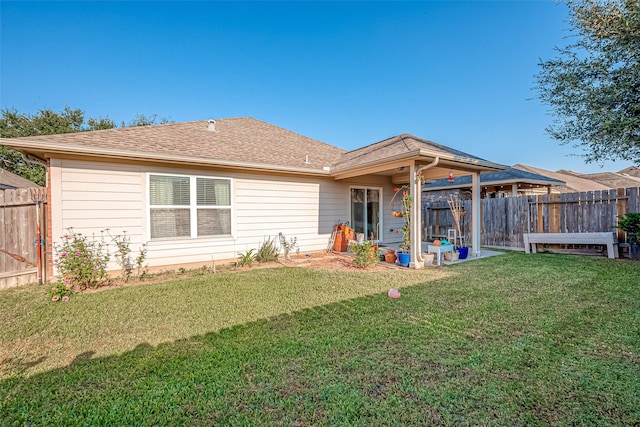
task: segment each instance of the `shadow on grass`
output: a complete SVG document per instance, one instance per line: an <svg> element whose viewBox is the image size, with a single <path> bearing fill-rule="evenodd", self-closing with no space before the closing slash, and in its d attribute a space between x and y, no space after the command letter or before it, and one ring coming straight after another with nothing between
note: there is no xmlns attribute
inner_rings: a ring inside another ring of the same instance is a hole
<svg viewBox="0 0 640 427"><path fill-rule="evenodd" d="M223 329L219 331L155 346L143 343L120 355L92 359L93 351L78 354L70 365L26 378L16 377L0 382L0 423L67 425L102 423L123 425L130 423L152 425L190 422L203 423L234 420L260 422L261 417L254 413L262 404L253 403L256 394L264 396L270 377L282 381L282 369L291 364L286 360L304 358L317 351L334 351L342 346L337 330L343 331L346 324L358 321L358 317L373 310L384 316L389 314L384 306L398 304L383 295L373 295L319 307L307 308L291 315L285 314ZM342 320L336 323L333 316L337 316Z"/></svg>
<svg viewBox="0 0 640 427"><path fill-rule="evenodd" d="M459 266L456 276L403 290L401 300L391 300L381 293L309 308L155 346L144 343L120 355L94 358L91 352L79 354L71 365L25 378L17 377L0 382L0 424L35 425L169 425L378 424L382 425L479 424L632 424L640 420L640 379L637 355L640 346L618 326L632 324L637 312L636 268L618 270L618 280L603 280L617 264L560 257L514 258L518 268L498 262ZM625 348L632 356L623 357L618 350ZM527 276L513 273L525 267ZM577 270L583 278L574 278Z"/></svg>

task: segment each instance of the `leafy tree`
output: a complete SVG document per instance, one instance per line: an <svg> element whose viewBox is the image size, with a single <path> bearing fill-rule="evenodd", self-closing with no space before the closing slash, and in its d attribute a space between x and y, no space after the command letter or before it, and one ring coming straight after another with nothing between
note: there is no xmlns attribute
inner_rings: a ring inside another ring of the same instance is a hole
<svg viewBox="0 0 640 427"><path fill-rule="evenodd" d="M556 120L547 129L548 133L562 144L571 144L584 149L583 157L587 163L608 160L627 160L640 165L640 2L636 0L565 0L569 10L574 42L563 48L556 48L557 58L540 63L541 71L536 75L539 98L551 108Z"/></svg>
<svg viewBox="0 0 640 427"><path fill-rule="evenodd" d="M73 110L67 106L58 113L48 109L44 109L33 115L21 113L14 108L7 108L0 110L0 138L8 138L60 134L84 131L89 131L109 129L117 127L114 121L108 118L88 118L85 124L84 112L79 109ZM30 163L17 151L0 144L0 167L34 182L40 185L44 185L46 176L44 167L38 164ZM131 126L142 126L169 123L169 119L163 118L159 119L157 115L147 116L140 114L126 126L123 121L122 127Z"/></svg>
<svg viewBox="0 0 640 427"><path fill-rule="evenodd" d="M100 117L96 119L94 118L89 118L87 121L87 126L86 130L102 130L115 128L117 127L114 121L110 119Z"/></svg>
<svg viewBox="0 0 640 427"><path fill-rule="evenodd" d="M58 113L48 109L41 110L35 115L20 113L15 109L4 108L0 112L0 137L5 138L20 137L57 134L75 132L83 130L84 116L84 112L78 109L74 110L67 106L64 110Z"/></svg>
<svg viewBox="0 0 640 427"><path fill-rule="evenodd" d="M22 177L42 186L45 186L46 177L45 168L41 165L29 163L24 160L21 153L3 145L0 145L0 168L7 170Z"/></svg>
<svg viewBox="0 0 640 427"><path fill-rule="evenodd" d="M121 127L126 127L147 126L159 124L166 124L171 122L168 118L159 118L157 114L154 114L150 116L146 116L143 114L138 114L134 119L127 124L127 125L123 122Z"/></svg>
<svg viewBox="0 0 640 427"><path fill-rule="evenodd" d="M55 112L49 109L44 109L33 115L21 113L14 108L7 108L0 110L0 137L7 138L57 134L77 132L87 130L107 129L115 127L115 123L111 120L102 118L94 119L90 118L85 126L84 113L80 108L74 110L67 106L61 112ZM17 174L40 185L45 185L45 170L43 166L26 161L22 154L8 147L0 145L0 167Z"/></svg>

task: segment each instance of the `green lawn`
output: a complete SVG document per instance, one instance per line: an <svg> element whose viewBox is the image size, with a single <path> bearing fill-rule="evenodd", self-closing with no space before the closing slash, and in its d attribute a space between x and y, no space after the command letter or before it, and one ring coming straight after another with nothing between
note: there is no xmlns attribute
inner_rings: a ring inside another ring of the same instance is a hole
<svg viewBox="0 0 640 427"><path fill-rule="evenodd" d="M33 286L0 292L0 425L435 425L525 425L534 424L627 425L640 424L640 263L596 257L510 253L500 256L422 272L331 272L294 268L215 274L153 285L122 288L74 296L69 303L50 303L44 287ZM399 301L385 297L389 287L399 287L403 294Z"/></svg>

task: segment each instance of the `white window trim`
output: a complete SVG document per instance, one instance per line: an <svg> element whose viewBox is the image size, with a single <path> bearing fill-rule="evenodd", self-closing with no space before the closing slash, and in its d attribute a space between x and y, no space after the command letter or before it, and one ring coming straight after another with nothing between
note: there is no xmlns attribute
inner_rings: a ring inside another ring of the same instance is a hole
<svg viewBox="0 0 640 427"><path fill-rule="evenodd" d="M208 239L231 238L235 235L235 196L234 198L235 188L233 178L227 177L173 173L155 172L147 172L145 186L147 194L146 201L146 220L147 235L150 242L155 242L193 239L202 240ZM190 205L151 205L150 177L153 176L163 176L184 177L189 178L190 192ZM159 209L166 208L166 209L187 208L190 210L190 236L179 236L168 238L151 238L151 208ZM197 206L197 178L210 179L217 179L229 181L230 191L230 203L229 207L213 206ZM230 234L202 236L197 235L197 209L226 209L230 210L231 226Z"/></svg>
<svg viewBox="0 0 640 427"><path fill-rule="evenodd" d="M384 191L383 187L374 186L358 185L350 185L348 192L349 220L352 218L351 193L352 189L378 190L380 199L379 202L379 213L380 221L378 233L378 242L383 244L384 240L384 212L385 214L384 205Z"/></svg>

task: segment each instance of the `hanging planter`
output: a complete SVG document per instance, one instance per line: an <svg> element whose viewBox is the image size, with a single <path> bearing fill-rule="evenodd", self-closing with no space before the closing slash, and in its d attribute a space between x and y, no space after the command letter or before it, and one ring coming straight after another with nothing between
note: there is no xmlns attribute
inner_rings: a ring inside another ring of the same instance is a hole
<svg viewBox="0 0 640 427"><path fill-rule="evenodd" d="M399 211L392 211L392 216L394 217L401 218L399 217L404 217L404 213Z"/></svg>

